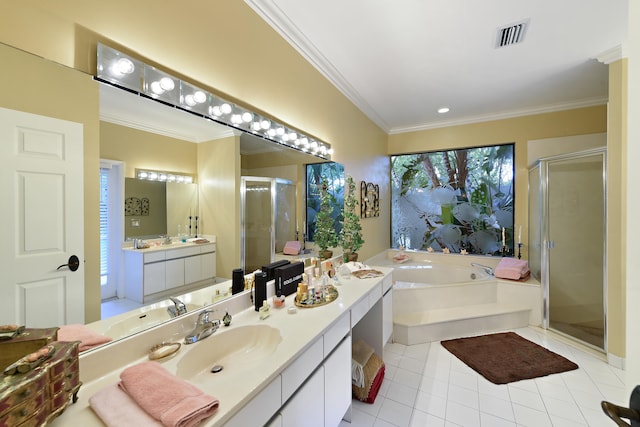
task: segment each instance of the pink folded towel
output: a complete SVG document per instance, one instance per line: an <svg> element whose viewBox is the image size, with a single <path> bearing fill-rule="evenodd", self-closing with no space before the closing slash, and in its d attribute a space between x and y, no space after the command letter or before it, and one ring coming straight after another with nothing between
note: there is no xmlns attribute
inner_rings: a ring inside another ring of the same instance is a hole
<svg viewBox="0 0 640 427"><path fill-rule="evenodd" d="M59 328L57 335L58 341L68 342L71 341L80 341L79 350L81 352L109 342L113 339L111 338L100 334L81 324L73 324L69 325L64 325Z"/></svg>
<svg viewBox="0 0 640 427"><path fill-rule="evenodd" d="M513 258L508 258L504 257L506 258L502 258L494 270L495 277L500 278L514 280L520 280L527 277L530 271L529 272L528 262L526 261Z"/></svg>
<svg viewBox="0 0 640 427"><path fill-rule="evenodd" d="M89 404L93 410L107 427L120 427L129 425L139 427L162 427L161 423L153 418L135 403L117 384L113 384L99 391L89 398Z"/></svg>
<svg viewBox="0 0 640 427"><path fill-rule="evenodd" d="M167 427L191 427L197 425L203 420L211 416L217 411L219 404L218 399L203 393L200 389L170 373L157 362L143 362L125 369L120 375L121 381L119 385L136 403L150 415Z"/></svg>

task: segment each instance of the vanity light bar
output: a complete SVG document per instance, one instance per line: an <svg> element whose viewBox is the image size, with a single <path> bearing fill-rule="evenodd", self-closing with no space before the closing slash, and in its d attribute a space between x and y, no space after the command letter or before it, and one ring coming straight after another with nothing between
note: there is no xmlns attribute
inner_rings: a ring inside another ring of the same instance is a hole
<svg viewBox="0 0 640 427"><path fill-rule="evenodd" d="M256 135L265 139L330 161L333 151L330 144L310 137L271 118L260 115L248 108L224 99L132 57L98 42L97 53L97 78L118 87L123 88L225 125Z"/></svg>
<svg viewBox="0 0 640 427"><path fill-rule="evenodd" d="M171 172L150 170L148 169L136 169L136 178L143 180L153 181L181 183L190 184L194 182L193 176L188 175L178 174Z"/></svg>

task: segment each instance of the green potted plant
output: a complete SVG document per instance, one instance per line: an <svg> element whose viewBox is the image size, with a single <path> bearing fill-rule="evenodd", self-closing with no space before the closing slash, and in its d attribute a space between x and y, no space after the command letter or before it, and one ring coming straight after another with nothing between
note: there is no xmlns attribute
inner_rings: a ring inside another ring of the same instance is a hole
<svg viewBox="0 0 640 427"><path fill-rule="evenodd" d="M344 262L353 261L357 261L358 257L358 251L364 243L362 236L362 229L360 223L360 218L355 209L359 205L356 195L356 186L352 176L346 175L346 190L349 192L345 195L344 204L344 211L341 231L339 237L339 244L343 251L343 256Z"/></svg>
<svg viewBox="0 0 640 427"><path fill-rule="evenodd" d="M337 246L338 242L338 237L335 231L333 213L335 201L334 197L328 190L328 183L326 177L322 176L320 196L320 209L316 217L316 227L314 237L314 242L319 248L319 255L321 259L329 259L333 254L328 248Z"/></svg>

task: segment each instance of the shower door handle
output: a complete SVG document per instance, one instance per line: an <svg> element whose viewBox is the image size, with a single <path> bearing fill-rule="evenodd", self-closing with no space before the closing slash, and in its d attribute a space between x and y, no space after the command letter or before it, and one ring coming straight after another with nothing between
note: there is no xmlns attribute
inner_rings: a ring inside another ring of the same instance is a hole
<svg viewBox="0 0 640 427"><path fill-rule="evenodd" d="M547 244L547 248L550 249L554 249L555 247L555 241L548 241Z"/></svg>

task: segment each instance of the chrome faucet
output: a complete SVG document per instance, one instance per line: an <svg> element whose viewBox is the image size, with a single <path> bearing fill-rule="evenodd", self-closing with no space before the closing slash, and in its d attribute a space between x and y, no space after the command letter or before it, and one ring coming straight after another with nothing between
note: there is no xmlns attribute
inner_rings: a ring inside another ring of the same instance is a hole
<svg viewBox="0 0 640 427"><path fill-rule="evenodd" d="M483 270L489 275L494 275L494 272L492 268L488 266L476 263L471 263L471 266L479 268Z"/></svg>
<svg viewBox="0 0 640 427"><path fill-rule="evenodd" d="M191 344L204 339L208 337L215 332L218 328L220 324L220 320L210 320L209 315L213 313L213 310L204 310L199 313L194 330L190 334L186 336L184 340L185 344Z"/></svg>
<svg viewBox="0 0 640 427"><path fill-rule="evenodd" d="M172 243L172 240L170 236L168 235L160 237L164 239L163 240L162 244L164 245L168 245Z"/></svg>
<svg viewBox="0 0 640 427"><path fill-rule="evenodd" d="M175 305L167 307L167 310L171 317L176 317L180 315L188 313L187 312L186 305L181 301L177 298L173 297L170 297L170 299L173 303Z"/></svg>

